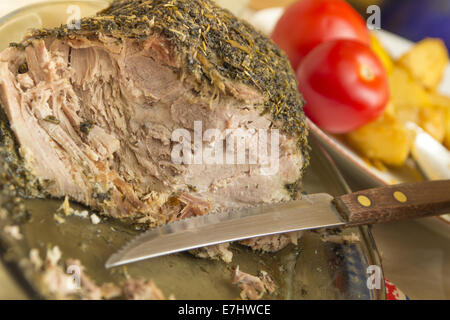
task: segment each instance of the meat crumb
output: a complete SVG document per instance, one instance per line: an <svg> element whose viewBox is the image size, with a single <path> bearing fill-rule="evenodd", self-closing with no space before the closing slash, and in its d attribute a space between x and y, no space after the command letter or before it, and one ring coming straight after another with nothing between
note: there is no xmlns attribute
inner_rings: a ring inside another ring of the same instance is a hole
<svg viewBox="0 0 450 320"><path fill-rule="evenodd" d="M114 284L112 283L106 283L101 286L101 292L103 299L108 300L120 297L121 295L122 297L122 289Z"/></svg>
<svg viewBox="0 0 450 320"><path fill-rule="evenodd" d="M258 275L258 276L264 284L265 289L266 287L267 292L271 294L275 292L276 288L276 286L273 280L266 271L261 270Z"/></svg>
<svg viewBox="0 0 450 320"><path fill-rule="evenodd" d="M66 194L64 201L60 207L58 208L57 212L62 212L67 216L69 216L71 212L70 213L71 209L70 205L69 200L68 194L67 196Z"/></svg>
<svg viewBox="0 0 450 320"><path fill-rule="evenodd" d="M232 284L235 284L239 286L241 290L240 297L245 300L259 300L263 297L265 293L271 294L275 292L276 286L274 282L268 274L267 272L263 271L258 272L260 273L256 276L243 272L239 270L239 266L237 266L233 273Z"/></svg>
<svg viewBox="0 0 450 320"><path fill-rule="evenodd" d="M99 287L91 278L87 276L82 265L79 260L69 259L65 262L67 267L73 269L73 267L77 268L81 272L79 273L80 279L79 278L80 284L79 288L82 299L88 300L92 300L111 299L119 297L122 295L122 290L117 286L111 283L107 283Z"/></svg>
<svg viewBox="0 0 450 320"><path fill-rule="evenodd" d="M36 271L40 270L42 268L43 264L43 262L41 258L40 259L39 250L35 248L30 250L29 257L30 261Z"/></svg>
<svg viewBox="0 0 450 320"><path fill-rule="evenodd" d="M208 201L197 198L183 192L177 199L185 205L185 206L180 213L179 219L183 219L188 218L193 216L197 216L207 214L211 210L212 204Z"/></svg>
<svg viewBox="0 0 450 320"><path fill-rule="evenodd" d="M42 261L38 249L32 249L29 254L29 259L36 272L38 272L39 278L44 290L48 296L54 299L61 299L65 300L70 299L97 300L108 300L118 298L123 298L137 300L165 300L165 296L152 280L141 280L129 279L120 286L112 283L106 283L100 286L85 273L85 269L79 260L73 259L67 259L65 263L61 263L62 254L58 246L47 249L45 261ZM172 294L168 299L174 299Z"/></svg>
<svg viewBox="0 0 450 320"><path fill-rule="evenodd" d="M351 235L342 235L324 234L320 235L323 242L329 242L338 244L342 244L346 245L353 244L360 242L360 239L358 235L354 233L349 234Z"/></svg>
<svg viewBox="0 0 450 320"><path fill-rule="evenodd" d="M61 206L57 209L57 213L54 216L55 220L59 223L64 223L63 218L58 215L58 213L62 213L66 216L70 216L72 215L83 218L88 218L90 213L86 210L81 211L71 208L69 198L66 194L64 201Z"/></svg>
<svg viewBox="0 0 450 320"><path fill-rule="evenodd" d="M91 223L95 225L100 223L101 221L101 220L96 214L92 214L90 217Z"/></svg>
<svg viewBox="0 0 450 320"><path fill-rule="evenodd" d="M22 240L23 238L22 233L21 235L19 226L13 225L11 226L5 226L4 228L4 232L8 235L14 239L18 240Z"/></svg>
<svg viewBox="0 0 450 320"><path fill-rule="evenodd" d="M166 300L166 299L162 292L156 285L152 280L142 280L128 279L123 286L123 293L126 298L132 300Z"/></svg>
<svg viewBox="0 0 450 320"><path fill-rule="evenodd" d="M47 249L46 260L45 259L46 264L50 265L51 266L56 266L61 258L62 256L62 254L58 246L55 246L52 248Z"/></svg>
<svg viewBox="0 0 450 320"><path fill-rule="evenodd" d="M75 210L74 215L75 215L79 217L86 218L90 215L89 214L87 210L80 211L82 212Z"/></svg>
<svg viewBox="0 0 450 320"><path fill-rule="evenodd" d="M300 231L296 231L298 232L294 232L283 234L279 234L268 236L253 238L245 240L239 242L244 245L249 247L254 250L264 252L275 252L280 250L284 248L288 245L292 243L292 244L297 245L298 243L298 239L302 237L303 233Z"/></svg>
<svg viewBox="0 0 450 320"><path fill-rule="evenodd" d="M53 217L54 217L54 219L58 224L62 224L65 223L66 220L62 217L56 213L55 213Z"/></svg>
<svg viewBox="0 0 450 320"><path fill-rule="evenodd" d="M62 300L70 299L72 295L76 294L78 288L71 274L67 274L59 264L62 254L58 246L47 249L45 261L42 267L41 282L43 287L47 294L57 299L64 299ZM33 252L35 262L34 263L36 267L36 262L41 258ZM32 254L30 251L30 258Z"/></svg>
<svg viewBox="0 0 450 320"><path fill-rule="evenodd" d="M225 262L226 263L230 263L232 262L233 254L229 249L230 244L228 243L224 243L222 244L214 245L191 250L188 252L190 253L196 257L204 259L219 260L219 259Z"/></svg>

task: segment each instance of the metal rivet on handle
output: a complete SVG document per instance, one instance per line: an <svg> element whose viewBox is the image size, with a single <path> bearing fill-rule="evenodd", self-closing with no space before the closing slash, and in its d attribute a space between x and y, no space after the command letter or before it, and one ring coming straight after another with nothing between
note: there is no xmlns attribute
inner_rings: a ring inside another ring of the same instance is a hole
<svg viewBox="0 0 450 320"><path fill-rule="evenodd" d="M362 195L359 195L357 198L357 202L358 200L359 204L365 207L370 207L372 203L370 199L366 196Z"/></svg>
<svg viewBox="0 0 450 320"><path fill-rule="evenodd" d="M399 191L395 191L393 195L396 200L401 203L403 203L407 202L407 197L403 192Z"/></svg>

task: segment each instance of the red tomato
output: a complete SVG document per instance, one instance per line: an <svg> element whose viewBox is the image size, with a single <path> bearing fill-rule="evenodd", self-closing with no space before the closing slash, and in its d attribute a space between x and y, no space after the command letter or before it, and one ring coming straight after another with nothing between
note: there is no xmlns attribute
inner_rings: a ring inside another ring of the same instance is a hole
<svg viewBox="0 0 450 320"><path fill-rule="evenodd" d="M387 104L389 97L389 91L387 75L383 65L369 47L360 42L352 40L335 40L320 45L310 52L301 64L297 71L297 77L299 84L299 89L306 101L304 110L306 115L321 128L332 133L343 133L351 131L369 122L382 114Z"/></svg>
<svg viewBox="0 0 450 320"><path fill-rule="evenodd" d="M332 40L343 38L358 40L370 45L370 37L365 22L361 17L349 4L342 0L301 0L288 8L278 22L271 37L277 45L286 52L291 62L293 69L296 70L302 59L314 48L321 43Z"/></svg>

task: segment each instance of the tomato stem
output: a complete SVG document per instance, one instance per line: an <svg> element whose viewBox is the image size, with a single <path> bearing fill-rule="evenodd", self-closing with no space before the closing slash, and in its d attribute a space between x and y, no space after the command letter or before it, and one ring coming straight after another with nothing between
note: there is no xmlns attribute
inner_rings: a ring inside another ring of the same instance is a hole
<svg viewBox="0 0 450 320"><path fill-rule="evenodd" d="M366 81L370 81L374 80L375 76L375 75L372 69L368 66L363 64L363 65L360 66L360 68L359 72L362 79Z"/></svg>

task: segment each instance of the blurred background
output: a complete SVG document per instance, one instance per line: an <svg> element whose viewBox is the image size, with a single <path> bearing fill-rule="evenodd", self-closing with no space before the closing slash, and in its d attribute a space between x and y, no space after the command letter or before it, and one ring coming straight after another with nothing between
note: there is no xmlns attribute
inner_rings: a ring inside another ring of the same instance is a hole
<svg viewBox="0 0 450 320"><path fill-rule="evenodd" d="M380 6L381 10L381 28L387 30L413 41L418 41L426 37L438 37L443 39L450 48L450 0L348 0L360 13L364 17L368 16L366 12L367 7L375 4ZM250 0L249 7L255 10L276 6L286 6L298 0Z"/></svg>
<svg viewBox="0 0 450 320"><path fill-rule="evenodd" d="M450 0L347 0L365 17L367 16L366 11L367 7L374 4L379 5L382 13L381 18L382 28L402 36L413 41L418 41L426 37L438 37L443 39L450 48ZM216 0L228 6L243 7L247 4L251 9L256 10L277 6L286 6L298 0ZM0 0L0 17L14 9L32 3L38 2L41 0Z"/></svg>
<svg viewBox="0 0 450 320"><path fill-rule="evenodd" d="M418 41L426 37L438 37L443 39L446 43L447 47L450 47L450 0L356 0L351 0L350 3L364 15L368 5L377 4L381 7L381 18L382 28L397 34L413 41Z"/></svg>

